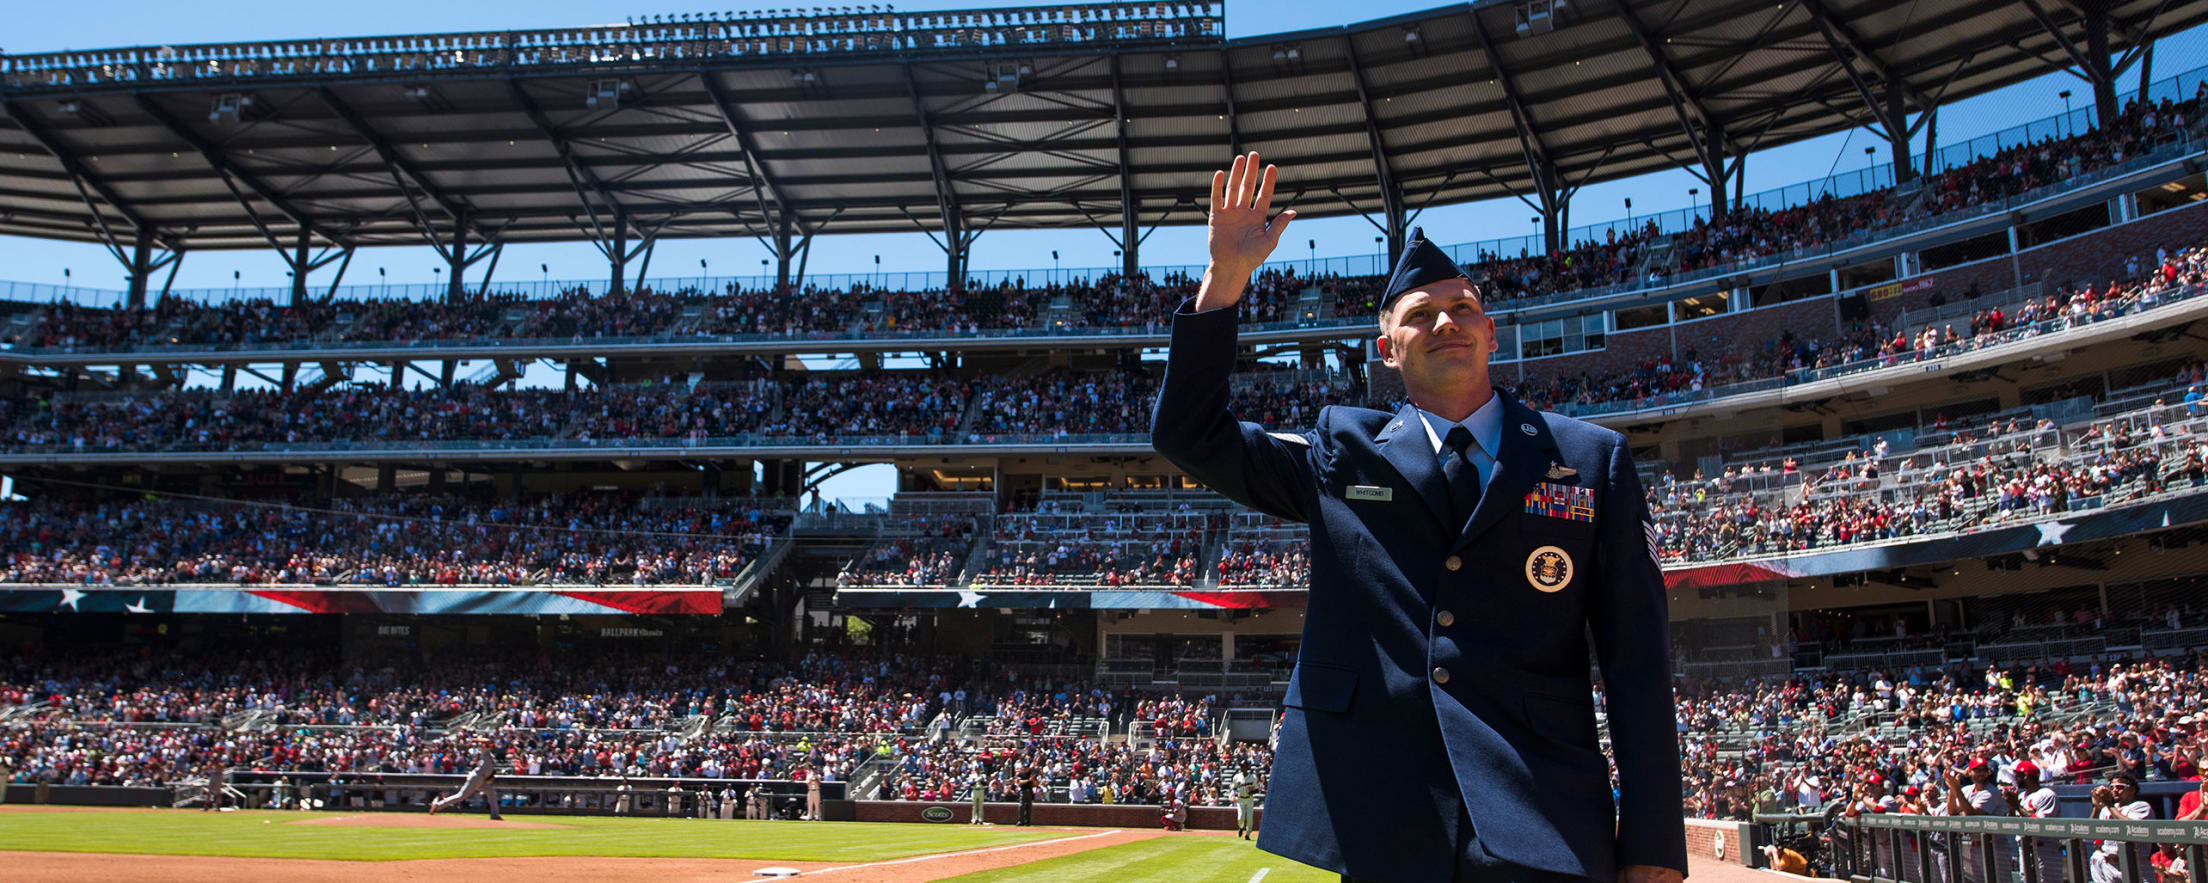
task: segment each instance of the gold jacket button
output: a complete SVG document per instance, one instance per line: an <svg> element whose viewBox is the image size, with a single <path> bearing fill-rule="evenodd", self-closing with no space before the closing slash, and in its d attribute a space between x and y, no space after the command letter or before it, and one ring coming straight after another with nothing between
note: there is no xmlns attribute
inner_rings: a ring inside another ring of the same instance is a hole
<svg viewBox="0 0 2208 883"><path fill-rule="evenodd" d="M1436 666L1432 672L1432 679L1437 684L1445 685L1450 680L1450 673L1446 668Z"/></svg>
<svg viewBox="0 0 2208 883"><path fill-rule="evenodd" d="M1448 627L1453 625L1455 618L1452 612L1447 610L1441 610L1436 613L1435 620L1438 625L1442 627Z"/></svg>
<svg viewBox="0 0 2208 883"><path fill-rule="evenodd" d="M1462 565L1462 559L1458 556L1453 555L1445 559L1444 565L1446 569L1453 572L1461 569Z"/></svg>

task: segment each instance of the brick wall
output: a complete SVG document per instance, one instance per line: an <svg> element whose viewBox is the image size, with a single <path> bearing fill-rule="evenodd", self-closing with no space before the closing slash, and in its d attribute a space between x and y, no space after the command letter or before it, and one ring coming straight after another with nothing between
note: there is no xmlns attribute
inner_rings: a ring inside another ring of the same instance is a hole
<svg viewBox="0 0 2208 883"><path fill-rule="evenodd" d="M1900 310L1927 308L1935 292L1949 302L1963 298L1974 283L1985 294L2003 291L2022 283L2045 282L2050 290L2066 283L2101 282L2120 275L2126 258L2138 256L2145 265L2159 247L2175 250L2208 242L2208 203L2195 203L2043 246L1932 273L1937 288L1870 304L1874 318L1889 324Z"/></svg>
<svg viewBox="0 0 2208 883"><path fill-rule="evenodd" d="M1738 822L1725 822L1696 819L1684 819L1687 850L1690 855L1713 859L1720 859L1728 863L1747 866L1742 850L1746 845L1746 825ZM1723 856L1718 856L1720 836L1723 842Z"/></svg>
<svg viewBox="0 0 2208 883"><path fill-rule="evenodd" d="M2151 262L2158 248L2178 249L2208 242L2208 204L2194 203L2082 236L2027 250L2017 257L2027 282L2044 279L2051 287L2067 283L2102 282L2120 275L2126 258L2139 257L2143 266Z"/></svg>

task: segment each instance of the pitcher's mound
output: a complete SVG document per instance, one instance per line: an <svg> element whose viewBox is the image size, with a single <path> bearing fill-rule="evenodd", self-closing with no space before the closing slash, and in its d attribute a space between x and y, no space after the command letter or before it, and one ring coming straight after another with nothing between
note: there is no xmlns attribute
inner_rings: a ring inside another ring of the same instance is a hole
<svg viewBox="0 0 2208 883"><path fill-rule="evenodd" d="M574 826L520 821L496 821L480 816L452 815L430 815L419 813L369 813L367 814L336 816L287 822L287 824L303 825L388 828L495 829L562 829Z"/></svg>

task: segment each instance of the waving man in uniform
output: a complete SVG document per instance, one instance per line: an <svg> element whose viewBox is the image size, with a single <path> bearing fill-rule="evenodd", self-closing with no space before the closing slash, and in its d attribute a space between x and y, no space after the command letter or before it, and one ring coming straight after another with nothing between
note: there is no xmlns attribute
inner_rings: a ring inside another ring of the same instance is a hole
<svg viewBox="0 0 2208 883"><path fill-rule="evenodd" d="M1236 304L1295 213L1270 217L1277 172L1252 153L1213 177L1207 267L1197 296L1179 307L1153 427L1154 448L1208 487L1255 510L1311 525L1311 583L1306 622L1271 776L1260 848L1362 881L1677 881L1686 870L1664 591L1641 484L1622 436L1588 423L1530 409L1491 384L1488 367L1498 343L1481 284L1415 231L1379 302L1377 353L1402 379L1411 404L1394 413L1337 405L1321 409L1315 428L1279 432L1238 420L1229 408L1229 375L1238 357ZM1589 632L1605 685L1619 781L1616 800L1597 738L1589 666Z"/></svg>

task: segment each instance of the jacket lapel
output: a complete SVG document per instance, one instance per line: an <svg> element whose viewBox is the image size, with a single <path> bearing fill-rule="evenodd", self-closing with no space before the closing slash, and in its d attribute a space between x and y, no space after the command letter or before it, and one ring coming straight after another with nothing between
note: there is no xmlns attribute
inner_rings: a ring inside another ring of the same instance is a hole
<svg viewBox="0 0 2208 883"><path fill-rule="evenodd" d="M1381 452L1427 504L1437 522L1449 525L1451 505L1440 469L1439 459L1423 425L1423 418L1414 406L1405 405L1376 438Z"/></svg>
<svg viewBox="0 0 2208 883"><path fill-rule="evenodd" d="M1540 415L1499 390L1496 395L1504 395L1502 421L1496 472L1488 483L1473 514L1456 543L1457 550L1472 542L1509 512L1521 510L1524 496L1545 474L1558 449L1545 421ZM1526 426L1534 429L1530 435L1525 430Z"/></svg>

